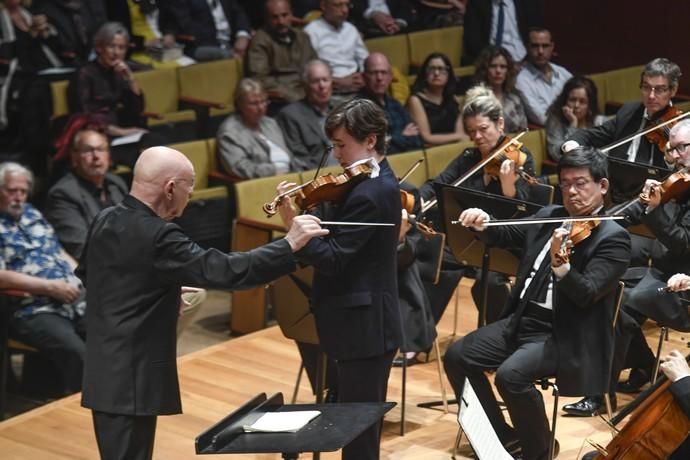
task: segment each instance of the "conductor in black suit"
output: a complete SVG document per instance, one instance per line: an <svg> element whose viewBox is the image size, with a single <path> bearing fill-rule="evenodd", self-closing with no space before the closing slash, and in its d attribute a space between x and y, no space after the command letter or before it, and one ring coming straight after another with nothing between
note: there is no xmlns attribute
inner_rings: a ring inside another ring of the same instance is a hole
<svg viewBox="0 0 690 460"><path fill-rule="evenodd" d="M459 400L462 394L464 382L468 378L501 441L507 448L520 444L525 459L544 459L548 456L550 431L541 393L533 386L536 379L554 375L561 393L567 395L595 394L607 392L613 355L614 334L612 328L617 283L629 264L630 240L627 232L615 222L603 221L591 230L591 235L574 246L568 260L559 257L564 239L568 239L568 231L556 223L494 227L487 228L481 235L493 246L513 246L525 248L509 303L502 319L476 330L451 346L445 356L444 362L447 375ZM564 206L548 206L538 212L534 218L580 216L591 216L601 210L608 187L606 157L595 149L576 149L561 159L558 168ZM459 216L462 225L482 230L490 216L480 209L467 209ZM495 384L507 407L512 423L508 425L499 407L486 374L486 370L495 370Z"/></svg>
<svg viewBox="0 0 690 460"><path fill-rule="evenodd" d="M398 297L396 264L398 240L402 209L398 182L384 155L387 124L385 113L377 104L365 99L356 99L337 106L326 119L325 130L333 145L333 155L343 168L350 168L360 163L367 163L372 169L372 175L358 183L343 198L339 204L326 207L319 212L319 217L332 221L395 224L391 226L372 226L362 225L333 227L327 237L313 239L296 255L300 261L315 266L311 302L321 347L328 357L336 360L338 376L338 402L381 402L386 400L387 383L394 355L401 342L401 324ZM375 424L343 449L342 458L348 460L371 460L379 458L380 424ZM280 206L281 217L288 225L294 217L295 209L285 197ZM281 183L279 189L288 188L295 184Z"/></svg>
<svg viewBox="0 0 690 460"><path fill-rule="evenodd" d="M245 253L226 254L214 249L204 250L184 235L179 227L169 221L181 215L192 194L195 176L191 162L179 152L165 147L154 147L143 152L136 163L131 191L120 204L103 210L94 220L78 272L88 289L87 300L88 306L86 356L82 401L83 406L91 409L101 459L151 459L153 451L157 415L170 415L182 412L176 363L176 326L180 302L181 285L220 289L237 289L262 284L292 271L296 267L293 252L301 248L310 238L327 234L311 215L296 218L285 238Z"/></svg>

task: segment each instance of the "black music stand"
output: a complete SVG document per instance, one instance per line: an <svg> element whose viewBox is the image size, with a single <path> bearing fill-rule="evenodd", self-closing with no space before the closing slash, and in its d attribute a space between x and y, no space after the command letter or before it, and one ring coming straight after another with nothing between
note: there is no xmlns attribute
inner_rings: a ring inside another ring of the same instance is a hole
<svg viewBox="0 0 690 460"><path fill-rule="evenodd" d="M656 166L633 162L608 156L608 175L610 184L609 197L612 202L618 204L636 198L641 191L646 179L651 179L662 181L673 172L668 169Z"/></svg>
<svg viewBox="0 0 690 460"><path fill-rule="evenodd" d="M518 200L461 187L454 187L450 185L436 183L435 188L439 203L448 245L458 261L465 265L481 267L482 273L482 283L481 287L482 299L479 311L478 328L486 324L486 302L488 290L488 272L492 271L514 276L517 272L518 259L515 254L520 252L521 248L502 249L488 246L480 240L478 234L459 225L449 223L457 218L463 210L473 207L482 209L490 214L493 218L502 219L511 219L525 217L536 213L542 206L534 203Z"/></svg>
<svg viewBox="0 0 690 460"><path fill-rule="evenodd" d="M392 402L349 403L311 404L283 405L283 396L280 392L267 399L266 393L261 393L197 437L195 441L196 454L280 453L284 459L297 459L302 452L320 452L335 451L347 445L365 430L377 422L396 405ZM287 412L301 410L318 410L322 413L297 432L266 433L244 432L242 426L254 423L265 412Z"/></svg>

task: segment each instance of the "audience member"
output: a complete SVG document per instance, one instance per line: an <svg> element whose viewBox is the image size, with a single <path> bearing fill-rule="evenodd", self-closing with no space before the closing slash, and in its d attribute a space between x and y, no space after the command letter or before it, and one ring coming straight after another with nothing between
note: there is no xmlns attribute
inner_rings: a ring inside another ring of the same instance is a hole
<svg viewBox="0 0 690 460"><path fill-rule="evenodd" d="M50 359L62 375L65 390L73 392L80 391L85 350L84 333L85 293L80 281L75 277L73 271L76 263L62 248L52 228L37 209L27 202L33 183L33 173L17 163L7 162L0 164L0 288L24 291L31 295L18 301L11 319L10 334L36 348Z"/></svg>
<svg viewBox="0 0 690 460"><path fill-rule="evenodd" d="M517 68L510 54L503 47L489 46L481 52L475 63L475 71L474 80L475 84L484 84L492 90L502 105L506 132L514 133L523 131L527 129L527 119L521 99L515 90L515 81L517 73Z"/></svg>
<svg viewBox="0 0 690 460"><path fill-rule="evenodd" d="M556 98L560 94L565 83L568 79L572 78L572 74L563 67L551 62L554 49L554 44L550 31L543 29L532 29L529 33L527 59L517 77L516 88L522 99L528 120L533 123L543 126L546 122L547 110Z"/></svg>
<svg viewBox="0 0 690 460"><path fill-rule="evenodd" d="M73 135L70 144L70 156L71 170L60 179L49 191L46 199L45 212L46 218L53 226L60 243L72 257L78 260L81 256L91 222L102 209L119 203L127 195L127 187L124 181L116 175L108 172L111 162L108 139L103 130L96 126L85 125Z"/></svg>
<svg viewBox="0 0 690 460"><path fill-rule="evenodd" d="M143 93L132 70L124 60L129 41L129 34L122 24L114 22L108 22L99 29L94 37L94 44L97 56L95 60L88 63L79 70L76 80L71 81L68 91L72 113L79 112L104 116L107 121L107 134L113 138L130 136L129 141L113 150L114 162L133 166L141 149L147 145L165 142L159 133L150 133L145 127L145 121L142 116L144 105Z"/></svg>
<svg viewBox="0 0 690 460"><path fill-rule="evenodd" d="M464 21L464 37L463 41L464 49L462 59L463 65L472 65L482 50L489 44L506 48L516 62L521 62L527 53L525 45L527 41L529 30L534 27L542 27L544 23L543 14L545 1L541 0L495 0L473 1L469 0L467 4Z"/></svg>
<svg viewBox="0 0 690 460"><path fill-rule="evenodd" d="M468 0L442 0L438 1L420 0L416 0L416 7L418 14L418 24L419 28L425 30L464 25L464 17Z"/></svg>
<svg viewBox="0 0 690 460"><path fill-rule="evenodd" d="M656 58L645 65L640 77L641 102L628 102L621 107L614 117L601 125L590 129L576 131L562 147L566 151L579 145L591 145L599 148L613 143L649 126L665 115L672 108L672 100L678 89L679 80L682 74L678 65L665 58ZM657 145L652 143L643 135L642 137L613 149L609 152L610 156L630 161L664 167L668 167L662 149Z"/></svg>
<svg viewBox="0 0 690 460"><path fill-rule="evenodd" d="M142 65L150 65L156 68L161 67L169 67L177 65L185 65L195 62L190 58L185 56L169 60L161 59L166 50L172 50L179 46L173 33L174 29L173 19L168 10L160 10L155 0L143 0L134 2L130 0L108 0L108 18L112 21L121 22L127 29L131 38L133 49L130 59L135 62ZM159 54L160 58L152 58L153 53Z"/></svg>
<svg viewBox="0 0 690 460"><path fill-rule="evenodd" d="M388 123L387 130L388 146L387 154L404 152L420 148L422 144L418 128L412 121L408 113L399 102L387 94L392 80L391 64L383 53L372 53L366 59L364 65L364 71L365 87L359 92L359 96L371 100L379 105L384 110Z"/></svg>
<svg viewBox="0 0 690 460"><path fill-rule="evenodd" d="M5 7L0 10L0 56L4 62L0 69L0 143L2 151L22 152L24 161L31 164L35 170L42 172L45 168L46 152L50 150L48 135L51 110L51 94L47 81L38 76L40 72L49 68L63 67L61 56L62 45L56 30L44 14L33 15L22 5L22 0L2 0L0 4Z"/></svg>
<svg viewBox="0 0 690 460"><path fill-rule="evenodd" d="M311 42L319 57L330 65L332 70L334 90L335 93L352 93L357 91L365 85L361 72L364 60L368 55L368 51L358 31L347 19L349 12L349 0L321 0L321 8L323 12L322 17L312 22L303 29L309 35Z"/></svg>
<svg viewBox="0 0 690 460"><path fill-rule="evenodd" d="M455 98L455 76L450 62L447 56L441 53L432 53L426 58L419 71L412 88L413 93L409 98L407 108L418 129L424 143L434 145L463 141L469 139L463 130L462 120L460 116L458 104Z"/></svg>
<svg viewBox="0 0 690 460"><path fill-rule="evenodd" d="M391 35L408 31L416 25L416 12L411 2L407 0L354 0L352 4L351 19L354 25L362 32L365 37L373 37L385 35Z"/></svg>
<svg viewBox="0 0 690 460"><path fill-rule="evenodd" d="M324 62L320 60L313 60L306 64L302 77L306 92L306 98L288 105L280 111L277 117L277 121L292 152L295 170L305 170L314 169L323 163L329 165L336 164L335 159L328 154L330 143L325 133L324 128L326 117L333 107L331 100L332 90L332 80L330 67Z"/></svg>
<svg viewBox="0 0 690 460"><path fill-rule="evenodd" d="M173 22L175 36L186 36L190 40L185 48L185 53L197 61L208 61L236 57L243 58L249 43L251 27L246 13L237 0L171 0L159 3L160 13L169 15Z"/></svg>
<svg viewBox="0 0 690 460"><path fill-rule="evenodd" d="M220 161L227 172L243 178L252 178L282 174L294 169L292 155L287 147L282 133L276 121L270 117L266 116L267 97L262 85L258 82L248 78L239 81L235 94L235 104L237 113L230 115L221 125L217 134L217 145Z"/></svg>
<svg viewBox="0 0 690 460"><path fill-rule="evenodd" d="M605 117L598 115L598 94L596 86L592 80L585 77L578 76L570 79L566 82L562 91L549 109L545 127L547 151L552 160L558 162L562 154L561 147L565 140L571 137L577 130L600 125L605 121Z"/></svg>
<svg viewBox="0 0 690 460"><path fill-rule="evenodd" d="M270 100L278 103L295 102L305 97L305 90L301 80L301 74L306 63L316 58L316 54L307 35L301 30L290 26L292 15L289 0L266 0L265 26L258 30L251 40L249 46L245 66L248 76L260 82L268 93Z"/></svg>

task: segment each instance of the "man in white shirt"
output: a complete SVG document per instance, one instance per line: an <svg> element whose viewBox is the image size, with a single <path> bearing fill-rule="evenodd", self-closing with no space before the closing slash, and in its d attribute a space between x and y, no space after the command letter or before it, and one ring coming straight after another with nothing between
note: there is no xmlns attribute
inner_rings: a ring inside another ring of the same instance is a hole
<svg viewBox="0 0 690 460"><path fill-rule="evenodd" d="M309 36L312 44L319 58L328 63L332 70L334 93L353 93L364 87L364 80L361 72L364 60L369 54L357 29L350 23L346 21L349 13L349 0L321 0L321 6L323 16L307 25L304 30Z"/></svg>
<svg viewBox="0 0 690 460"><path fill-rule="evenodd" d="M546 29L532 29L529 33L527 57L527 61L517 76L516 88L520 95L529 121L539 125L545 125L547 110L561 92L565 82L573 76L568 70L551 62L554 49L554 43L550 32Z"/></svg>

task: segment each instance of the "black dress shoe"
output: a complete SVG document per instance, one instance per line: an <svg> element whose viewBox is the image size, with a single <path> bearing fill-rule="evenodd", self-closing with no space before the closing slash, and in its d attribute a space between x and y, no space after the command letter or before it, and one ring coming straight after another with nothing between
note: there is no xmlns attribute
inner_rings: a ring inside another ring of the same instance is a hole
<svg viewBox="0 0 690 460"><path fill-rule="evenodd" d="M562 409L567 415L582 417L592 417L606 412L606 408L603 396L588 396L574 403L570 404L564 405ZM612 410L616 410L616 399L615 397L611 399Z"/></svg>
<svg viewBox="0 0 690 460"><path fill-rule="evenodd" d="M635 368L630 371L629 377L627 381L618 383L616 389L618 392L630 394L631 393L637 393L641 391L642 386L643 386L650 381L651 372L648 372L642 369Z"/></svg>
<svg viewBox="0 0 690 460"><path fill-rule="evenodd" d="M404 360L403 356L399 355L394 358L392 362L392 366L395 367L402 367L403 365L403 360ZM417 355L413 356L415 357L409 358L408 357L407 362L406 366L408 367L417 364L421 362L417 359Z"/></svg>

